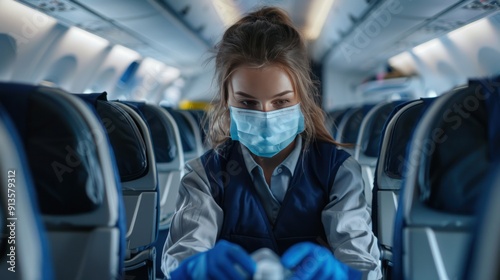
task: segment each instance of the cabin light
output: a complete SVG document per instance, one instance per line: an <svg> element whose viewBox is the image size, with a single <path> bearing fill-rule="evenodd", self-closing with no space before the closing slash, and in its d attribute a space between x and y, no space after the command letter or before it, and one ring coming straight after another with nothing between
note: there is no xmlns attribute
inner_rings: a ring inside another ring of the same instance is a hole
<svg viewBox="0 0 500 280"><path fill-rule="evenodd" d="M225 26L228 27L234 23L236 22L236 21L241 15L234 1L235 0L213 0L212 3L219 17L222 21Z"/></svg>
<svg viewBox="0 0 500 280"><path fill-rule="evenodd" d="M315 0L311 2L311 3L307 18L307 22L304 34L307 40L314 40L318 38L325 23L327 17L330 11L333 4L334 0Z"/></svg>

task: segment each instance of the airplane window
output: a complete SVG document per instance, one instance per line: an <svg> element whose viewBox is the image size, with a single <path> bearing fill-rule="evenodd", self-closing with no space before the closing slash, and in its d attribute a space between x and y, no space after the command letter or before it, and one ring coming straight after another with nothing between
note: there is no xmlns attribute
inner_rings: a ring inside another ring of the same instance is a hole
<svg viewBox="0 0 500 280"><path fill-rule="evenodd" d="M133 61L127 68L123 73L118 82L119 86L124 86L128 84L132 79L132 78L135 74L139 66L139 62L137 61Z"/></svg>

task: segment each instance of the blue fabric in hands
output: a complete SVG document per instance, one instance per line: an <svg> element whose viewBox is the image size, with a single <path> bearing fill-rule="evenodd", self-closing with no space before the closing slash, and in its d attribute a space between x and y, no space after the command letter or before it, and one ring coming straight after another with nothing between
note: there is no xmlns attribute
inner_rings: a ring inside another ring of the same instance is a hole
<svg viewBox="0 0 500 280"><path fill-rule="evenodd" d="M302 242L293 246L284 253L281 259L281 261L284 267L292 270L293 274L289 279L299 279L304 280L313 279L317 280L326 279L344 280L361 279L361 272L351 268L337 260L330 251L326 248L310 242Z"/></svg>
<svg viewBox="0 0 500 280"><path fill-rule="evenodd" d="M251 279L256 271L256 263L240 246L229 242L225 240L220 240L213 248L205 252L197 254L186 259L182 262L178 268L171 273L171 279L193 279L212 279L216 280L233 279Z"/></svg>

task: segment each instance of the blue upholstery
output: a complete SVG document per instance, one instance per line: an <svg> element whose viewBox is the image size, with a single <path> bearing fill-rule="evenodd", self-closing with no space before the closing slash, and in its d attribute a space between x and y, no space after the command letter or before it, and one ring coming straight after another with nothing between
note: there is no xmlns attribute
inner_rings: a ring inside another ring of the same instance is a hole
<svg viewBox="0 0 500 280"><path fill-rule="evenodd" d="M156 249L157 254L156 263L161 263L161 254L168 233L168 229L173 215L183 172L184 156L179 130L175 121L171 115L165 110L158 106L154 105L137 102L123 102L134 106L142 113L150 127L155 153L156 163L158 175L158 183L160 190L160 199L159 232L156 241L153 245ZM156 274L157 278L163 277L160 265L156 266Z"/></svg>
<svg viewBox="0 0 500 280"><path fill-rule="evenodd" d="M196 142L193 129L186 118L178 111L170 107L163 107L175 120L180 132L183 150L185 154L194 152L196 149Z"/></svg>
<svg viewBox="0 0 500 280"><path fill-rule="evenodd" d="M155 154L155 156L157 163L168 163L173 161L177 157L179 152L175 139L175 134L173 128L169 125L163 122L164 119L158 116L160 113L154 106L148 105L144 103L137 104L139 109L143 114L150 128L152 134Z"/></svg>
<svg viewBox="0 0 500 280"><path fill-rule="evenodd" d="M195 118L188 111L178 110L168 107L163 107L174 119L179 129L180 134L181 138L185 161L201 156L203 152L203 145L201 136L201 132L199 128L199 123L197 123Z"/></svg>
<svg viewBox="0 0 500 280"><path fill-rule="evenodd" d="M30 170L27 163L21 141L13 124L0 103L0 138L3 142L0 146L0 210L1 226L0 233L3 239L0 243L6 245L0 254L0 279L54 279L51 255L45 229L43 225ZM9 210L8 206L14 202L14 210ZM11 246L16 246L13 254Z"/></svg>
<svg viewBox="0 0 500 280"><path fill-rule="evenodd" d="M356 144L358 136L362 121L365 116L374 106L374 104L365 104L364 106L349 109L345 114L341 121L340 121L338 130L335 138L342 143Z"/></svg>
<svg viewBox="0 0 500 280"><path fill-rule="evenodd" d="M150 128L154 146L156 163L157 167L160 190L160 228L165 229L169 227L171 218L175 210L175 203L177 199L180 182L183 172L184 159L179 131L177 125L171 115L160 107L154 105L138 102L123 102L134 106L143 114Z"/></svg>
<svg viewBox="0 0 500 280"><path fill-rule="evenodd" d="M372 191L374 180L375 167L379 151L380 140L383 127L386 122L389 115L395 106L401 103L403 101L390 101L386 102L382 102L371 108L365 116L360 126L359 132L354 152L354 157L360 163L365 187L365 196L370 208L372 205Z"/></svg>
<svg viewBox="0 0 500 280"><path fill-rule="evenodd" d="M361 126L362 131L360 131L360 135L357 142L360 148L360 154L369 157L378 157L379 151L380 141L382 137L382 131L385 124L394 108L401 104L405 101L390 101L392 102L383 103L376 106L371 109L363 121L363 123L366 123L366 127Z"/></svg>
<svg viewBox="0 0 500 280"><path fill-rule="evenodd" d="M481 191L482 182L492 165L495 153L500 147L500 142L495 142L493 136L500 128L500 122L491 118L497 115L497 109L489 110L489 104L499 104L498 86L491 83L485 88L481 81L471 80L467 87L451 91L440 97L434 102L418 125L411 144L407 173L401 193L395 225L394 240L394 275L396 279L406 278L419 279L442 278L459 278L471 236L471 231L475 221L475 211ZM412 264L411 268L405 264Z"/></svg>
<svg viewBox="0 0 500 280"><path fill-rule="evenodd" d="M340 109L330 112L327 117L328 125L327 127L330 131L330 135L331 133L332 137L336 137L337 132L339 126L342 119L345 115L349 108L345 108L347 109Z"/></svg>
<svg viewBox="0 0 500 280"><path fill-rule="evenodd" d="M122 273L124 234L123 230L124 216L120 209L119 183L115 175L111 152L102 127L91 111L83 102L63 91L52 88L13 84L0 84L0 101L12 117L15 125L21 131L21 138L33 176L39 204L49 236L56 279L91 278L111 279L121 277ZM72 250L67 250L70 243Z"/></svg>
<svg viewBox="0 0 500 280"><path fill-rule="evenodd" d="M196 122L201 133L201 140L205 147L206 139L206 132L209 128L208 126L208 122L205 121L206 113L204 110L198 110L193 109L189 110L185 110L188 112L193 116Z"/></svg>
<svg viewBox="0 0 500 280"><path fill-rule="evenodd" d="M418 121L424 112L432 101L432 99L422 99L405 102L396 106L388 116L381 133L379 156L376 166L372 194L373 199L372 208L372 225L373 231L377 237L381 249L382 269L385 277L390 277L390 270L392 266L393 227L397 206L396 202L403 177L403 166L406 158L407 148L411 139L411 136Z"/></svg>
<svg viewBox="0 0 500 280"><path fill-rule="evenodd" d="M158 192L155 161L152 143L149 129L138 109L132 104L126 105L122 103L107 101L105 92L101 94L81 94L77 95L93 107L105 128L117 161L119 173L122 184L122 191L126 214L127 231L126 240L127 247L125 265L125 270L128 277L132 271L145 267L145 273L154 275L155 257L155 249L151 245L156 239L158 232L158 216L159 212L158 205Z"/></svg>
<svg viewBox="0 0 500 280"><path fill-rule="evenodd" d="M500 161L496 161L492 167L488 172L488 176L483 180L484 186L484 191L481 196L481 200L477 209L478 220L474 230L470 248L467 256L467 260L463 267L464 274L461 279L469 280L482 279L500 279L500 270L498 265L500 262L500 223L498 223L498 213L500 213L500 185Z"/></svg>

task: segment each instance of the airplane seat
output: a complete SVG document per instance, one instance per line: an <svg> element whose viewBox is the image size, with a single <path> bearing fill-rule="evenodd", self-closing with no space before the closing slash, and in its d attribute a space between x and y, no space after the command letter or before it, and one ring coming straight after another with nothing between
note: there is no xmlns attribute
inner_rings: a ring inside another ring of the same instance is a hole
<svg viewBox="0 0 500 280"><path fill-rule="evenodd" d="M206 145L206 132L209 128L208 127L208 122L204 122L206 114L205 110L193 109L189 109L191 110L185 110L188 112L192 115L195 121L200 132L202 145L204 151L206 151L210 148Z"/></svg>
<svg viewBox="0 0 500 280"><path fill-rule="evenodd" d="M24 150L14 125L0 104L0 138L3 142L0 146L0 212L1 226L0 233L2 237L0 254L0 279L41 279L46 280L53 279L53 268L46 230L42 223L42 216L38 207L33 181Z"/></svg>
<svg viewBox="0 0 500 280"><path fill-rule="evenodd" d="M326 126L330 133L331 136L335 138L337 133L340 122L345 115L349 108L344 108L346 109L340 109L332 111L326 115Z"/></svg>
<svg viewBox="0 0 500 280"><path fill-rule="evenodd" d="M365 189L365 197L370 208L372 205L372 191L374 179L375 166L378 158L379 146L383 127L391 112L397 105L401 104L401 101L390 101L386 102L383 102L375 106L367 113L362 122L360 128L354 151L354 158L358 161L361 166Z"/></svg>
<svg viewBox="0 0 500 280"><path fill-rule="evenodd" d="M184 158L185 162L195 158L201 155L203 151L201 141L200 131L196 128L197 126L192 116L188 113L176 110L170 107L161 107L164 109L173 117L179 129L184 154Z"/></svg>
<svg viewBox="0 0 500 280"><path fill-rule="evenodd" d="M94 108L97 115L106 129L116 159L118 172L121 183L121 190L126 216L126 254L124 263L125 277L138 277L153 279L155 275L155 262L156 252L152 244L156 240L158 232L158 204L159 196L158 192L155 160L148 126L143 120L141 115L127 105L107 100L106 93L98 93L94 94L76 94Z"/></svg>
<svg viewBox="0 0 500 280"><path fill-rule="evenodd" d="M354 156L354 149L357 144L356 142L359 134L360 127L364 117L368 112L374 105L367 104L360 107L351 108L346 112L344 116L340 122L335 139L341 143L351 144L355 145L351 148L342 148Z"/></svg>
<svg viewBox="0 0 500 280"><path fill-rule="evenodd" d="M118 180L111 152L103 128L91 110L79 99L61 90L47 87L16 84L0 84L0 101L12 118L20 137L25 150L36 190L38 202L48 236L55 279L122 279L124 255L124 216L121 210L122 201L119 192L120 184Z"/></svg>
<svg viewBox="0 0 500 280"><path fill-rule="evenodd" d="M497 216L500 211L500 183L500 161L496 161L495 168L488 172L488 176L485 181L485 190L481 196L481 201L477 210L478 220L474 230L470 248L467 257L466 265L464 265L464 275L461 279L467 280L484 279L500 279L500 270L498 265L500 262L500 225Z"/></svg>
<svg viewBox="0 0 500 280"><path fill-rule="evenodd" d="M159 229L163 230L168 228L175 209L175 204L178 196L178 192L183 171L184 158L179 130L175 121L169 113L158 106L139 102L125 102L123 103L135 105L143 114L150 128L154 149L160 189L160 208Z"/></svg>
<svg viewBox="0 0 500 280"><path fill-rule="evenodd" d="M161 254L168 232L175 208L181 179L183 175L183 168L184 160L179 131L175 121L169 113L158 106L139 102L126 102L134 105L141 111L150 127L154 149L160 189L160 207L159 232L156 240L154 244L157 253L156 260L157 264L161 263ZM159 264L156 268L156 278L163 278L163 273Z"/></svg>
<svg viewBox="0 0 500 280"><path fill-rule="evenodd" d="M395 223L394 240L394 271L393 276L397 279L455 279L460 277L471 238L471 233L476 220L474 210L477 206L478 198L481 192L481 182L493 164L493 157L500 152L500 124L496 118L500 110L500 91L498 85L486 80L470 80L468 87L455 89L441 96L433 103L417 126L410 148L407 173L401 192Z"/></svg>
<svg viewBox="0 0 500 280"><path fill-rule="evenodd" d="M394 107L381 130L381 137L379 141L379 156L376 163L372 193L373 202L372 205L372 228L374 233L377 237L381 253L382 271L385 279L390 279L392 268L392 257L394 221L398 204L399 191L403 180L404 172L404 163L407 156L407 147L410 141L414 129L423 112L431 104L433 99L419 99L405 102Z"/></svg>

